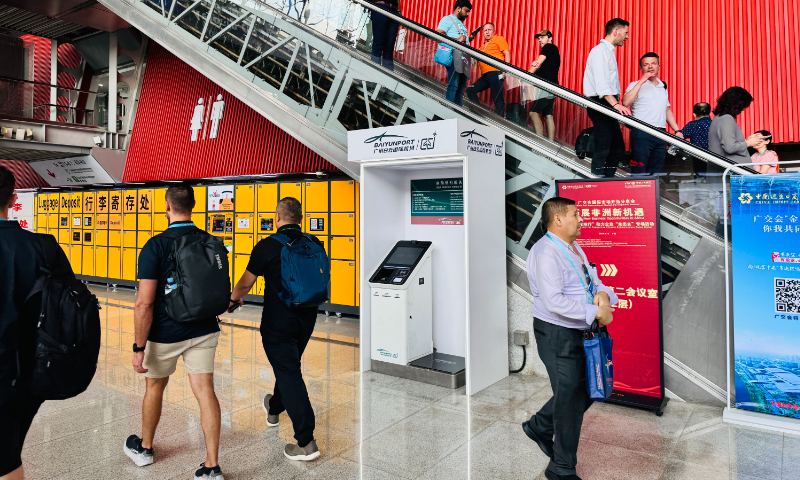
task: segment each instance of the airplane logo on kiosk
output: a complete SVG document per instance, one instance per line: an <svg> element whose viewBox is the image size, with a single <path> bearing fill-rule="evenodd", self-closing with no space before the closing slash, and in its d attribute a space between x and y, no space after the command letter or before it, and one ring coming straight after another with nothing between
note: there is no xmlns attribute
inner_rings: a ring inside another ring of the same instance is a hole
<svg viewBox="0 0 800 480"><path fill-rule="evenodd" d="M386 138L406 138L408 137L397 135L390 135L385 132L384 133L364 140L364 143L367 144L375 142L379 142Z"/></svg>
<svg viewBox="0 0 800 480"><path fill-rule="evenodd" d="M461 137L466 138L471 138L474 136L472 135L477 136L488 140L486 137L480 134L475 131L476 129L471 130L473 131L465 131L460 134Z"/></svg>

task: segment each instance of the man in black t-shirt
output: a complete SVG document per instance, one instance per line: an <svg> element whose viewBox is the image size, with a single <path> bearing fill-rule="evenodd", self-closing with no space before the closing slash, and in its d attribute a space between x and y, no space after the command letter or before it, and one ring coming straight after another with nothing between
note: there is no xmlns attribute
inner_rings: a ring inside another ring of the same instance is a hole
<svg viewBox="0 0 800 480"><path fill-rule="evenodd" d="M263 276L265 280L262 320L260 328L264 350L273 369L276 383L273 394L265 396L262 406L267 416L267 426L278 427L279 416L283 411L287 412L293 424L297 444L286 444L284 455L291 460L309 461L318 458L320 454L314 438L315 417L301 371L301 358L314 330L318 308L290 309L278 298L281 287L281 253L283 246L278 240L269 237L262 240L254 247L248 266L232 292L231 305L242 304L242 299L252 288L258 276ZM302 205L296 198L286 197L278 202L275 218L276 233L285 235L292 241L302 235L300 224L302 220ZM315 241L321 246L321 242L314 237Z"/></svg>
<svg viewBox="0 0 800 480"><path fill-rule="evenodd" d="M215 317L187 322L177 322L168 315L164 298L166 291L174 281L172 277L175 266L171 257L176 240L184 235L201 232L190 220L195 201L193 189L187 185L175 185L166 191L166 215L170 223L167 230L147 241L139 256L138 266L139 288L135 305L135 342L133 346L133 369L146 376L146 389L142 409L142 438L131 434L124 446L124 451L139 467L153 464L153 440L161 414L163 394L171 374L175 373L178 358L182 356L192 389L199 403L207 453L206 460L195 474L195 478L222 479L218 458L221 417L220 406L214 391L214 363L220 330Z"/></svg>
<svg viewBox="0 0 800 480"><path fill-rule="evenodd" d="M533 62L529 71L538 77L558 85L558 75L561 61L559 50L553 43L553 34L548 30L543 30L535 35L540 45L541 49L539 57ZM554 141L555 135L555 126L553 114L555 95L539 89L533 101L534 101L530 114L537 135L544 136L544 127L541 116L545 116L548 140Z"/></svg>

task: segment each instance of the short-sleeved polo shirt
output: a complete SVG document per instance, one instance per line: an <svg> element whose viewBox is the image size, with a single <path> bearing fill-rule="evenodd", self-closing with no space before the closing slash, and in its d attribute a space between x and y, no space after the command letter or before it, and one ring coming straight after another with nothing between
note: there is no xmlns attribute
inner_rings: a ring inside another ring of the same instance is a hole
<svg viewBox="0 0 800 480"><path fill-rule="evenodd" d="M486 40L480 48L480 50L489 55L499 59L505 62L505 57L502 51L510 50L508 43L502 36L494 35L487 43ZM498 71L500 70L482 62L479 62L479 67L482 75L492 71Z"/></svg>

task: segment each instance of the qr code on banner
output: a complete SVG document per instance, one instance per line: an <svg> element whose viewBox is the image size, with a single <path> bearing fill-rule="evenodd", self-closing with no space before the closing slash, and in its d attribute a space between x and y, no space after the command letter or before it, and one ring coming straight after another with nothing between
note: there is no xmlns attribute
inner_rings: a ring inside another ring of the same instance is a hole
<svg viewBox="0 0 800 480"><path fill-rule="evenodd" d="M782 313L800 313L800 279L796 279L774 278L775 286L775 311Z"/></svg>

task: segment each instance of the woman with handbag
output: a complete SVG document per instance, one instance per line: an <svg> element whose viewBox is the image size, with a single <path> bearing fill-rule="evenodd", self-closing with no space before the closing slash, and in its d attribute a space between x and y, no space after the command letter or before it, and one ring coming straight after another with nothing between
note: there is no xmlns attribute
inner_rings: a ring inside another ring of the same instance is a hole
<svg viewBox="0 0 800 480"><path fill-rule="evenodd" d="M459 106L463 105L463 96L469 77L469 67L471 63L471 58L450 46L441 42L437 47L434 59L435 62L446 67L448 84L445 98ZM455 8L453 13L442 18L437 28L437 32L453 39L457 42L468 44L467 40L472 41L474 36L470 35L464 22L470 14L472 6L469 0L456 0ZM466 72L463 64L467 65Z"/></svg>

